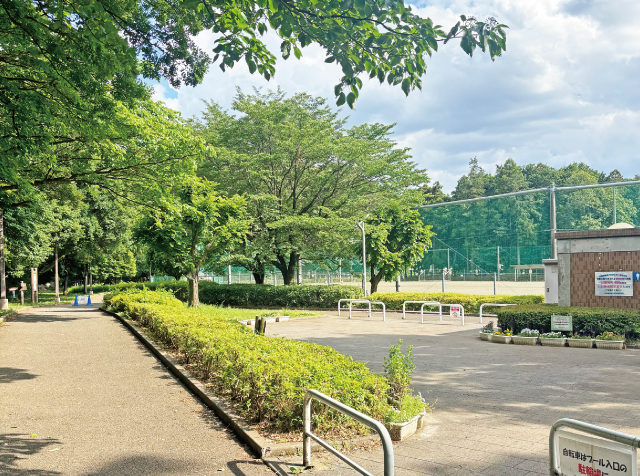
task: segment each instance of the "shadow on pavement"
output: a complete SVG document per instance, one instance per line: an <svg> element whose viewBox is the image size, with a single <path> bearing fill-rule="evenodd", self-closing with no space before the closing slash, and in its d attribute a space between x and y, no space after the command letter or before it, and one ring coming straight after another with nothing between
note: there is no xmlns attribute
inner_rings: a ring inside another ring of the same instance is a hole
<svg viewBox="0 0 640 476"><path fill-rule="evenodd" d="M121 475L125 476L136 475L152 475L191 474L192 472L187 461L175 459L152 456L140 456L135 456L123 457L105 464L97 470L85 473L85 476L110 476Z"/></svg>
<svg viewBox="0 0 640 476"><path fill-rule="evenodd" d="M248 460L236 460L227 462L227 466L230 470L235 476L245 476L246 472L239 466L260 466L264 468L265 472L272 472L268 468L262 461L258 460L254 461Z"/></svg>
<svg viewBox="0 0 640 476"><path fill-rule="evenodd" d="M42 470L22 470L17 467L18 462L28 456L44 451L48 446L61 444L57 439L44 439L32 438L28 435L20 434L0 434L0 474L8 474L22 476L30 475L51 476L62 474L57 472Z"/></svg>
<svg viewBox="0 0 640 476"><path fill-rule="evenodd" d="M0 384L4 384L9 383L16 381L23 380L28 380L33 379L37 377L37 375L29 373L24 369L13 368L5 367L0 367Z"/></svg>

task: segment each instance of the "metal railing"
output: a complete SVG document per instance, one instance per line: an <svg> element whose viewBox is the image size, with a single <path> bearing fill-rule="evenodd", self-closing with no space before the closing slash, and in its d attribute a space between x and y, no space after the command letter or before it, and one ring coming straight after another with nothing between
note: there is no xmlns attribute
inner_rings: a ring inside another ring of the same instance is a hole
<svg viewBox="0 0 640 476"><path fill-rule="evenodd" d="M353 311L364 311L367 309L353 309L352 307L354 303L361 303L368 304L368 317L371 317L372 313L372 304L382 305L383 321L386 321L386 306L383 302L379 301L372 301L365 299L340 299L338 305L339 317L340 315L340 309L342 301L349 301L349 319L351 319Z"/></svg>
<svg viewBox="0 0 640 476"><path fill-rule="evenodd" d="M557 450L555 442L555 435L557 430L563 427L571 428L588 434L637 448L640 448L640 438L580 421L571 419L560 419L553 424L550 431L549 440L549 448L550 476L561 476L558 466Z"/></svg>
<svg viewBox="0 0 640 476"><path fill-rule="evenodd" d="M417 311L406 311L406 304L412 304L410 303L418 304L422 304L420 309L421 323L424 323L424 307L428 305L437 305L439 308L439 320L442 321L442 303L435 301L403 301L403 314L402 318L405 319L407 312L419 312Z"/></svg>
<svg viewBox="0 0 640 476"><path fill-rule="evenodd" d="M459 307L461 310L461 325L463 326L465 325L465 321L464 308L461 304L454 304L456 303L449 304L443 303L442 306L447 306L450 308L454 306ZM440 320L442 320L442 315L441 313ZM454 318L452 319L456 319L458 318Z"/></svg>
<svg viewBox="0 0 640 476"><path fill-rule="evenodd" d="M303 439L303 464L305 468L310 466L311 458L311 439L312 439L363 475L368 476L373 476L373 475L323 440L311 432L311 404L314 399L352 418L362 424L376 431L381 438L384 457L384 476L394 476L394 459L392 442L389 434L386 428L379 422L315 390L310 389L306 392L304 400L303 421L304 426Z"/></svg>
<svg viewBox="0 0 640 476"><path fill-rule="evenodd" d="M495 303L483 303L480 307L479 314L480 322L482 325L483 321L483 310L484 306L493 306L500 307L511 306L515 306L516 304ZM496 317L496 315L492 315L486 314L487 315L485 316Z"/></svg>

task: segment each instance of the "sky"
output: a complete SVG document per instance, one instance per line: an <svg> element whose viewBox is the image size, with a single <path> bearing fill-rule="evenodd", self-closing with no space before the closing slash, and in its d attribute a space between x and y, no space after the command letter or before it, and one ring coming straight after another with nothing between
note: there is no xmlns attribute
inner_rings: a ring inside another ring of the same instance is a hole
<svg viewBox="0 0 640 476"><path fill-rule="evenodd" d="M468 171L469 160L475 157L486 171L494 173L496 166L511 158L521 165L541 162L557 168L580 161L606 174L617 168L627 179L640 173L640 30L633 20L640 17L640 3L636 0L434 0L412 2L414 12L431 19L448 31L462 13L483 20L490 16L509 26L506 53L494 62L479 50L470 59L455 41L442 46L429 60L422 91L416 90L406 97L400 88L363 78L364 85L354 112L343 105L342 113L351 125L367 122L395 123L394 138L400 146L411 148L414 162L426 169L432 181L439 181L447 194L454 189L459 178ZM304 47L302 59L278 60L275 77L268 82L257 74L251 75L244 61L224 73L214 64L200 85L174 90L164 81L154 86L154 98L179 111L185 117L197 116L204 108L204 100L216 102L228 110L238 87L249 94L254 86L264 91L279 88L289 94L303 92L326 98L334 105L333 87L342 75L338 65L324 63L325 54L319 46ZM195 41L206 50L211 51L216 37L205 31ZM279 42L276 34L268 34L265 41L279 57Z"/></svg>

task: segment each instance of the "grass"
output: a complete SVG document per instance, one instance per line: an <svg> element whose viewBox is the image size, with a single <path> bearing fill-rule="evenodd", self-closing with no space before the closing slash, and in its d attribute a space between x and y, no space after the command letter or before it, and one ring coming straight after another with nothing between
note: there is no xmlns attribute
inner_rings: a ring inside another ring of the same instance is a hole
<svg viewBox="0 0 640 476"><path fill-rule="evenodd" d="M30 293L25 292L25 304L21 306L19 298L13 300L11 293L9 293L9 310L0 311L0 317L18 310L25 307L48 306L55 305L55 292L40 292L38 295L38 303L30 303ZM75 295L65 295L60 294L61 303L71 303L75 300ZM20 293L16 293L17 297Z"/></svg>
<svg viewBox="0 0 640 476"><path fill-rule="evenodd" d="M282 309L278 310L268 309L247 309L201 304L196 312L219 319L225 319L231 321L251 319L258 317L264 317L287 316L293 318L321 316L325 313L318 311L313 311Z"/></svg>

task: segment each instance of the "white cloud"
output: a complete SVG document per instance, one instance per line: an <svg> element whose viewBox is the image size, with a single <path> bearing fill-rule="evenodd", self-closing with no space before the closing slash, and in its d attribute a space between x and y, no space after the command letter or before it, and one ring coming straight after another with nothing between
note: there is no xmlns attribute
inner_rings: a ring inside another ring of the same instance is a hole
<svg viewBox="0 0 640 476"><path fill-rule="evenodd" d="M371 122L397 123L396 138L402 146L412 147L415 161L450 192L460 175L466 172L469 159L475 157L490 171L510 157L520 164L544 162L557 167L581 160L606 173L617 167L626 177L640 172L636 165L640 157L640 89L637 85L640 74L640 31L631 20L640 14L640 2L633 0L536 0L432 0L413 9L447 28L457 20L459 14L472 14L482 19L492 16L509 25L506 55L493 62L479 51L470 59L453 43L443 46L429 61L422 92L416 91L406 98L400 89L366 80L355 111L344 110L352 123ZM164 86L155 89L154 96L188 117L203 110L203 100L213 100L229 108L237 87L250 92L252 87L281 88L290 94L303 91L333 100L333 86L341 76L340 68L324 62L324 51L316 45L303 49L303 59L278 60L276 76L269 83L256 74L252 76L243 62L223 74L215 65L199 87L179 89L176 99ZM204 33L197 38L197 43L209 50L213 47L214 34ZM273 52L279 53L279 39L271 33L266 40Z"/></svg>

